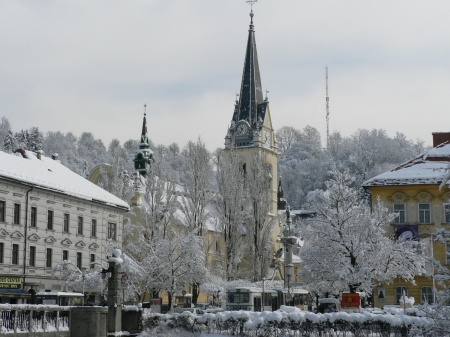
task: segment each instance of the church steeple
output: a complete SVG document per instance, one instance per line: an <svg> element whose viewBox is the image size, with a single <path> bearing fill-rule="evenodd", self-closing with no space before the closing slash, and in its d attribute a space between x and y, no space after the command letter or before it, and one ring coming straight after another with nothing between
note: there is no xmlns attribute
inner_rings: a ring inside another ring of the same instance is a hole
<svg viewBox="0 0 450 337"><path fill-rule="evenodd" d="M141 137L139 145L139 149L136 152L135 157L133 160L135 163L135 170L139 172L143 177L146 177L149 166L153 160L153 153L150 149L150 144L147 131L146 110L146 103L143 108L145 108L143 121Z"/></svg>
<svg viewBox="0 0 450 337"><path fill-rule="evenodd" d="M240 93L239 100L234 113L233 120L236 124L239 120L244 120L248 122L252 129L256 129L258 121L258 105L264 102L258 61L254 27L253 22L253 10L250 14L251 19L248 38L244 65Z"/></svg>

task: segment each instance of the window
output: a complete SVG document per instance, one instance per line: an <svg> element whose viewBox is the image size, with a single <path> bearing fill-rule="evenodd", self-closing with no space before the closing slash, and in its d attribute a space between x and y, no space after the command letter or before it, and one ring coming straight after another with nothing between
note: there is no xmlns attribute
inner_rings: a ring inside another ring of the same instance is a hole
<svg viewBox="0 0 450 337"><path fill-rule="evenodd" d="M91 237L96 237L97 222L96 219L92 219L91 230Z"/></svg>
<svg viewBox="0 0 450 337"><path fill-rule="evenodd" d="M81 235L83 234L83 218L84 217L80 216L78 218L78 231L77 233Z"/></svg>
<svg viewBox="0 0 450 337"><path fill-rule="evenodd" d="M66 213L64 213L64 218L63 231L68 233L69 232L70 218L70 214Z"/></svg>
<svg viewBox="0 0 450 337"><path fill-rule="evenodd" d="M114 223L108 223L108 238L114 240L116 240L116 224Z"/></svg>
<svg viewBox="0 0 450 337"><path fill-rule="evenodd" d="M0 222L5 222L5 201L0 201Z"/></svg>
<svg viewBox="0 0 450 337"><path fill-rule="evenodd" d="M52 268L50 267L52 267L52 250L51 248L47 248L46 253L46 267Z"/></svg>
<svg viewBox="0 0 450 337"><path fill-rule="evenodd" d="M231 303L248 303L249 301L249 293L228 293L228 302Z"/></svg>
<svg viewBox="0 0 450 337"><path fill-rule="evenodd" d="M405 204L394 204L394 212L397 215L393 222L396 224L404 224L405 222Z"/></svg>
<svg viewBox="0 0 450 337"><path fill-rule="evenodd" d="M408 288L403 286L398 286L400 287L396 287L396 303L399 304L400 299L403 295L403 291L405 294L405 296L408 296Z"/></svg>
<svg viewBox="0 0 450 337"><path fill-rule="evenodd" d="M34 246L30 246L30 250L29 263L30 266L35 266L36 256L36 247Z"/></svg>
<svg viewBox="0 0 450 337"><path fill-rule="evenodd" d="M216 241L215 245L215 249L218 254L222 253L221 252L220 246L220 242L218 241Z"/></svg>
<svg viewBox="0 0 450 337"><path fill-rule="evenodd" d="M19 262L19 245L17 244L13 244L12 257L12 263L13 265L17 265Z"/></svg>
<svg viewBox="0 0 450 337"><path fill-rule="evenodd" d="M14 206L14 212L13 223L16 224L20 224L20 206L22 205L15 203Z"/></svg>
<svg viewBox="0 0 450 337"><path fill-rule="evenodd" d="M419 223L422 224L426 224L431 223L430 210L430 204L419 204Z"/></svg>
<svg viewBox="0 0 450 337"><path fill-rule="evenodd" d="M434 299L433 288L429 286L425 286L421 288L421 302L424 303L432 304L434 303Z"/></svg>
<svg viewBox="0 0 450 337"><path fill-rule="evenodd" d="M69 250L63 250L63 261L69 260L68 251Z"/></svg>
<svg viewBox="0 0 450 337"><path fill-rule="evenodd" d="M4 261L4 243L0 243L0 263L2 263L3 265Z"/></svg>
<svg viewBox="0 0 450 337"><path fill-rule="evenodd" d="M53 210L48 210L47 228L47 229L52 230L53 230Z"/></svg>
<svg viewBox="0 0 450 337"><path fill-rule="evenodd" d="M447 242L446 245L446 264L450 264L450 242Z"/></svg>
<svg viewBox="0 0 450 337"><path fill-rule="evenodd" d="M37 225L37 208L35 207L31 207L31 221L30 226L32 227L36 227Z"/></svg>
<svg viewBox="0 0 450 337"><path fill-rule="evenodd" d="M77 266L80 270L82 267L82 254L81 252L77 252Z"/></svg>
<svg viewBox="0 0 450 337"><path fill-rule="evenodd" d="M93 269L94 268L95 258L95 254L91 254L90 257L90 269Z"/></svg>
<svg viewBox="0 0 450 337"><path fill-rule="evenodd" d="M444 218L445 223L450 223L450 204L444 204Z"/></svg>

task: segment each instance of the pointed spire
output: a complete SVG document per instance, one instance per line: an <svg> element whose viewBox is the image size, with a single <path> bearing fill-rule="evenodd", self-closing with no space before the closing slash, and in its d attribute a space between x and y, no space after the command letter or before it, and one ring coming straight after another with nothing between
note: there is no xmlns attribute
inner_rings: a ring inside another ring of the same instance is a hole
<svg viewBox="0 0 450 337"><path fill-rule="evenodd" d="M144 115L142 128L141 139L141 144L144 144L149 145L147 129L146 114L146 109L147 105L145 103L144 105Z"/></svg>
<svg viewBox="0 0 450 337"><path fill-rule="evenodd" d="M239 105L237 110L233 119L237 122L240 120L244 120L248 121L252 128L256 128L257 124L257 106L264 101L261 85L261 80L258 61L253 20L253 11L251 11L250 16L251 20L249 28L249 32L244 66L241 84L241 88L239 98Z"/></svg>

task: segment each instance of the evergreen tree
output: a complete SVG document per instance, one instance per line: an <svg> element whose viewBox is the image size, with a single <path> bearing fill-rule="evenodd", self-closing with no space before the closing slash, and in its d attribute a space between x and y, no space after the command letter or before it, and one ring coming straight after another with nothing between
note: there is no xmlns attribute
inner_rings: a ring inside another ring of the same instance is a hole
<svg viewBox="0 0 450 337"><path fill-rule="evenodd" d="M17 140L15 136L12 132L13 131L9 130L4 140L3 145L3 150L10 153L11 152L15 150L19 147L18 144Z"/></svg>
<svg viewBox="0 0 450 337"><path fill-rule="evenodd" d="M18 144L18 145L20 148L28 150L29 148L29 133L27 129L23 130L22 130L18 133L16 133L15 137L16 137Z"/></svg>
<svg viewBox="0 0 450 337"><path fill-rule="evenodd" d="M11 130L11 128L10 123L6 117L2 117L0 124L0 149L4 148L3 147L4 141L6 137Z"/></svg>
<svg viewBox="0 0 450 337"><path fill-rule="evenodd" d="M39 127L31 127L28 142L28 150L35 152L43 149L43 137L38 128Z"/></svg>

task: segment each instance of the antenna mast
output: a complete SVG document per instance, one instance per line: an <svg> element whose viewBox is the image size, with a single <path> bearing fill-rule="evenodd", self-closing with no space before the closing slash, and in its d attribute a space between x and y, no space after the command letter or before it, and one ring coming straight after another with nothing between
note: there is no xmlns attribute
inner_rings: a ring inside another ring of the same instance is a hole
<svg viewBox="0 0 450 337"><path fill-rule="evenodd" d="M327 65L325 69L326 77L326 115L327 130L326 132L327 142L326 144L328 149L329 141L329 105L328 86L328 67Z"/></svg>

